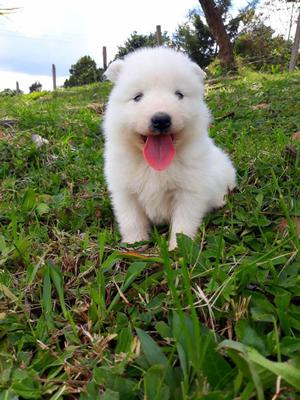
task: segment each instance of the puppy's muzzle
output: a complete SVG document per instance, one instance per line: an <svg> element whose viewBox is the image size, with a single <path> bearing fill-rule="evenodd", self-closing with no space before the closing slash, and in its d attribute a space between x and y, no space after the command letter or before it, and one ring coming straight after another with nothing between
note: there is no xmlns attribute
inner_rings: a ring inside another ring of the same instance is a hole
<svg viewBox="0 0 300 400"><path fill-rule="evenodd" d="M152 132L163 133L168 133L172 124L172 121L170 115L166 113L162 112L156 112L151 118L150 125L150 129Z"/></svg>

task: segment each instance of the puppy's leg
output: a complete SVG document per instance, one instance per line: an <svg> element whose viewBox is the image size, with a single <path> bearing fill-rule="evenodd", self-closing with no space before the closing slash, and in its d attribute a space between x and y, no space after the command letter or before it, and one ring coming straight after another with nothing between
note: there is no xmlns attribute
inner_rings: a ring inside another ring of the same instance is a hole
<svg viewBox="0 0 300 400"><path fill-rule="evenodd" d="M193 193L183 192L176 196L175 206L173 211L171 227L171 231L169 243L169 250L173 250L177 246L176 239L176 234L183 233L191 238L195 238L194 237L205 213L207 211L206 200L201 198L200 196L197 196Z"/></svg>
<svg viewBox="0 0 300 400"><path fill-rule="evenodd" d="M135 196L129 193L122 191L113 194L113 204L115 213L119 226L123 242L128 243L133 243L148 240L149 236L148 234L150 226L149 220Z"/></svg>

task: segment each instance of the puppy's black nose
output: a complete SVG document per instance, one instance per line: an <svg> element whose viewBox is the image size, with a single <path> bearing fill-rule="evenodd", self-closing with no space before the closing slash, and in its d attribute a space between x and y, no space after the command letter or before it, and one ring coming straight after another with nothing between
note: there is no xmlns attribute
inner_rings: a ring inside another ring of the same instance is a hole
<svg viewBox="0 0 300 400"><path fill-rule="evenodd" d="M161 133L166 132L168 131L171 125L171 116L166 113L162 112L158 112L153 115L151 119L151 129L152 131L156 131Z"/></svg>

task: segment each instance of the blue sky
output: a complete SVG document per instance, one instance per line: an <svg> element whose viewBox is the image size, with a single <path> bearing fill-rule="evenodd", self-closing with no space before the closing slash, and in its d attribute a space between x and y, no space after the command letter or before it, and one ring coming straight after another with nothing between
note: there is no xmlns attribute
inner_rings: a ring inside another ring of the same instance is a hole
<svg viewBox="0 0 300 400"><path fill-rule="evenodd" d="M36 80L40 81L45 89L51 89L51 64L56 63L58 78L58 84L62 84L68 73L69 68L83 55L88 54L94 58L98 65L102 67L102 46L106 45L108 50L108 60L113 59L118 45L122 44L134 30L140 33L148 33L155 30L157 24L170 33L174 32L178 24L184 21L188 10L199 6L198 0L153 0L149 1L137 0L128 0L124 2L113 0L106 1L90 0L83 2L72 0L0 0L2 7L19 6L19 10L7 17L0 17L0 90L6 87L14 88L17 79L22 90L28 91L28 86ZM247 0L233 0L236 9L247 4Z"/></svg>

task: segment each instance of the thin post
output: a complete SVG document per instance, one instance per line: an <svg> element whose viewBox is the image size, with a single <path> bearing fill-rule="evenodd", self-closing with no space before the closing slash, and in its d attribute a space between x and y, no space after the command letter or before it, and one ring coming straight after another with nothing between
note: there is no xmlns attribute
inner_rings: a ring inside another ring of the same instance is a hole
<svg viewBox="0 0 300 400"><path fill-rule="evenodd" d="M290 39L291 31L293 23L294 15L294 3L293 1L292 6L290 20L288 35L287 40L288 42Z"/></svg>
<svg viewBox="0 0 300 400"><path fill-rule="evenodd" d="M17 80L16 83L16 94L20 94L19 82Z"/></svg>
<svg viewBox="0 0 300 400"><path fill-rule="evenodd" d="M156 39L158 46L162 45L162 38L161 27L162 26L158 25L156 27Z"/></svg>
<svg viewBox="0 0 300 400"><path fill-rule="evenodd" d="M107 53L106 46L103 46L103 66L104 72L107 68Z"/></svg>
<svg viewBox="0 0 300 400"><path fill-rule="evenodd" d="M56 90L57 87L56 82L56 69L55 64L52 64L52 72L53 86L53 90Z"/></svg>
<svg viewBox="0 0 300 400"><path fill-rule="evenodd" d="M298 18L296 32L293 46L291 58L289 66L289 70L290 72L294 70L297 64L299 54L300 36L300 9L299 7L299 11Z"/></svg>

